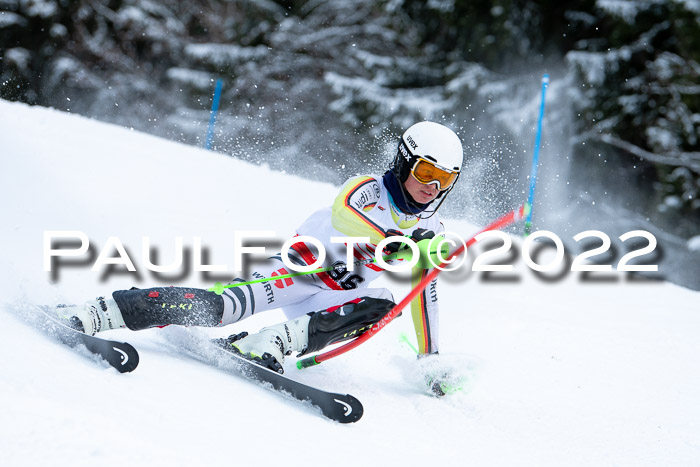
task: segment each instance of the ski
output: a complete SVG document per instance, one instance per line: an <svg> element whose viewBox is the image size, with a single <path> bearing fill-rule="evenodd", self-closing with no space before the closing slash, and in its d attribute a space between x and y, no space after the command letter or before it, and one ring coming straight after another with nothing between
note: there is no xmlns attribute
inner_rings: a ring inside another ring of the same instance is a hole
<svg viewBox="0 0 700 467"><path fill-rule="evenodd" d="M169 327L167 331L169 338L176 346L179 351L184 351L197 360L232 374L243 377L277 393L302 402L307 402L318 408L325 417L340 423L352 423L357 421L363 416L363 407L360 401L352 395L334 393L301 383L252 362L239 355L234 351L223 347L214 341L197 337L191 332L183 328Z"/></svg>
<svg viewBox="0 0 700 467"><path fill-rule="evenodd" d="M53 315L55 308L46 306L35 306L47 317L42 326L45 331L60 342L72 348L77 349L85 348L92 354L99 356L111 366L121 373L131 372L136 368L139 362L139 355L136 349L128 343L115 341L89 335L74 329L58 317Z"/></svg>

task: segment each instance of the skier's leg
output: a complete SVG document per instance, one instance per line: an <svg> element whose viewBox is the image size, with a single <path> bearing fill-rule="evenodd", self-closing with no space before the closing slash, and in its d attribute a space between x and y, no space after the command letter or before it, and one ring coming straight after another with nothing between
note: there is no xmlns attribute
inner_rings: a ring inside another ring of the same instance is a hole
<svg viewBox="0 0 700 467"><path fill-rule="evenodd" d="M86 302L83 306L67 307L63 313L71 314L77 318L76 327L89 334L121 327L137 330L173 324L191 326L213 326L230 324L260 312L293 304L321 291L313 279L301 276L292 278L253 284L228 289L221 295L201 289L176 287L159 287L147 289L137 289L114 291L112 299L100 297L96 300ZM274 257L251 276L255 279L278 276L287 273L283 263ZM230 284L244 280L235 278Z"/></svg>
<svg viewBox="0 0 700 467"><path fill-rule="evenodd" d="M304 354L318 351L329 345L355 338L366 331L388 314L395 305L393 298L387 289L364 289L361 297L355 298L338 306L333 306L321 311L310 313L308 346L300 353ZM377 298L370 296L373 292L377 292Z"/></svg>
<svg viewBox="0 0 700 467"><path fill-rule="evenodd" d="M96 299L87 301L82 305L66 306L62 306L57 309L58 314L72 327L89 335L93 335L97 332L126 327L124 320L115 300L102 297Z"/></svg>
<svg viewBox="0 0 700 467"><path fill-rule="evenodd" d="M266 310L289 307L304 301L325 289L321 281L313 275L303 275L283 279L279 279L225 289L221 296L224 301L224 308L221 320L222 325L231 324ZM281 276L291 273L277 255L251 274L251 279L256 280ZM235 279L229 283L242 282L242 279ZM307 265L300 262L302 266Z"/></svg>
<svg viewBox="0 0 700 467"><path fill-rule="evenodd" d="M220 322L224 306L222 297L214 293L202 289L175 287L158 287L147 289L116 290L112 295L127 327L132 330L138 330L174 324L188 326L217 326Z"/></svg>
<svg viewBox="0 0 700 467"><path fill-rule="evenodd" d="M159 287L148 289L136 289L115 291L112 298L101 297L86 302L82 305L62 307L61 313L71 326L90 335L107 330L126 327L132 330L137 330L172 324L208 326L216 326L220 321L223 308L223 299L214 293L202 289L173 287Z"/></svg>
<svg viewBox="0 0 700 467"><path fill-rule="evenodd" d="M307 296L303 301L296 303L289 304L283 307L284 314L289 319L309 313L309 310L323 310L335 307L355 300L361 298L374 298L394 301L393 296L389 290L384 288L358 288L350 290L333 290L325 289L315 294Z"/></svg>

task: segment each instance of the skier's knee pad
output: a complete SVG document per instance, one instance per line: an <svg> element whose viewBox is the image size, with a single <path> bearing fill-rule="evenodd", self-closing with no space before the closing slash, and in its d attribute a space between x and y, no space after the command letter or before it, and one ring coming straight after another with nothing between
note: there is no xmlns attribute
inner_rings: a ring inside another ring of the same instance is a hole
<svg viewBox="0 0 700 467"><path fill-rule="evenodd" d="M148 328L173 324L189 326L215 326L219 324L223 315L224 305L223 298L215 293L200 289L173 287L159 287L148 289L136 289L115 291L112 295L118 306L127 327L132 330L139 330Z"/></svg>
<svg viewBox="0 0 700 467"><path fill-rule="evenodd" d="M312 313L308 329L309 340L307 349L303 353L309 353L317 351L331 344L357 337L383 318L396 305L392 300L364 297L356 302L350 302L334 309Z"/></svg>

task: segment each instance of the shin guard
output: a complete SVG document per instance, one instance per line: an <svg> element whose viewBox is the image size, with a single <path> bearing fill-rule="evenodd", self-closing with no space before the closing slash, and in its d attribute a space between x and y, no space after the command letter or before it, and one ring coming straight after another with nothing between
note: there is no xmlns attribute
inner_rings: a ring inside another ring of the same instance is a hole
<svg viewBox="0 0 700 467"><path fill-rule="evenodd" d="M132 330L139 330L154 327L160 327L172 324L188 326L204 326L211 327L219 325L223 316L224 304L222 297L214 293L201 289L173 287L160 287L148 289L136 289L116 291L112 294L121 312L126 326Z"/></svg>
<svg viewBox="0 0 700 467"><path fill-rule="evenodd" d="M301 355L318 351L328 345L357 337L383 318L396 304L390 300L364 297L355 302L350 302L336 308L318 312L310 313L311 317L308 330L308 347Z"/></svg>

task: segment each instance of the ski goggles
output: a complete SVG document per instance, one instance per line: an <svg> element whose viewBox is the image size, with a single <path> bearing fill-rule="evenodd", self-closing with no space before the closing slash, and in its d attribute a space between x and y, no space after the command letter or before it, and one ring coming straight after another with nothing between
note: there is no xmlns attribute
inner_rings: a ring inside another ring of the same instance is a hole
<svg viewBox="0 0 700 467"><path fill-rule="evenodd" d="M437 184L438 190L444 191L450 188L459 176L459 172L455 172L443 169L437 166L433 162L420 158L419 157L411 170L411 174L422 184Z"/></svg>

